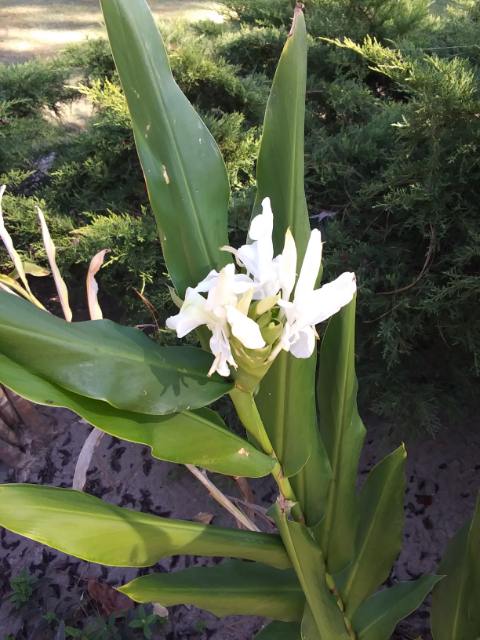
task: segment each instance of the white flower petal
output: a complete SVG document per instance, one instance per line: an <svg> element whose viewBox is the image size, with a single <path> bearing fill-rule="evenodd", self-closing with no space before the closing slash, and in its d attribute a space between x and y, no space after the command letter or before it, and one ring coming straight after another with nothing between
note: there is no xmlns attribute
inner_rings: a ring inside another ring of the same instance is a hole
<svg viewBox="0 0 480 640"><path fill-rule="evenodd" d="M228 304L235 304L236 298L233 289L233 285L235 278L235 267L232 262L221 269L215 281L215 284L209 289L207 301L208 301L208 309L214 310Z"/></svg>
<svg viewBox="0 0 480 640"><path fill-rule="evenodd" d="M232 330L232 334L241 341L244 346L250 349L258 349L265 346L265 342L261 334L260 329L256 322L246 316L233 306L227 306L227 318Z"/></svg>
<svg viewBox="0 0 480 640"><path fill-rule="evenodd" d="M290 344L290 353L297 358L309 358L313 354L315 347L316 335L315 330L311 327L306 327L298 332L295 340Z"/></svg>
<svg viewBox="0 0 480 640"><path fill-rule="evenodd" d="M233 292L237 295L243 295L247 292L253 290L254 287L254 283L251 278L243 274L236 274L234 280L232 284L232 288Z"/></svg>
<svg viewBox="0 0 480 640"><path fill-rule="evenodd" d="M350 272L345 272L333 281L324 285L313 293L308 314L308 324L315 325L329 318L350 302L354 296L356 291L356 285L355 274Z"/></svg>
<svg viewBox="0 0 480 640"><path fill-rule="evenodd" d="M252 243L254 244L244 245L238 249L237 254L237 258L245 268L247 272L256 276L258 272L257 266L258 262L258 247L257 243Z"/></svg>
<svg viewBox="0 0 480 640"><path fill-rule="evenodd" d="M297 261L297 252L294 238L289 228L285 235L285 240L283 252L278 258L279 279L282 292L282 299L288 301L295 285Z"/></svg>
<svg viewBox="0 0 480 640"><path fill-rule="evenodd" d="M248 234L249 238L254 241L262 238L269 237L271 238L273 231L273 214L271 206L270 198L265 198L262 202L262 213L254 217L251 222Z"/></svg>
<svg viewBox="0 0 480 640"><path fill-rule="evenodd" d="M193 330L200 326L209 322L210 317L206 309L206 301L195 289L187 288L185 300L178 314L167 318L166 323L167 327L176 331L178 337L182 338Z"/></svg>
<svg viewBox="0 0 480 640"><path fill-rule="evenodd" d="M209 342L210 348L215 357L214 361L208 375L212 375L213 372L217 371L222 376L226 377L230 375L229 364L235 368L238 368L232 354L228 338L223 328L219 326L215 326L212 331L212 335Z"/></svg>
<svg viewBox="0 0 480 640"><path fill-rule="evenodd" d="M317 229L312 230L295 290L294 301L307 300L313 292L320 268L322 256L321 232Z"/></svg>
<svg viewBox="0 0 480 640"><path fill-rule="evenodd" d="M209 291L214 286L219 275L219 272L216 270L211 270L207 276L201 281L197 285L194 290L201 293L205 293Z"/></svg>

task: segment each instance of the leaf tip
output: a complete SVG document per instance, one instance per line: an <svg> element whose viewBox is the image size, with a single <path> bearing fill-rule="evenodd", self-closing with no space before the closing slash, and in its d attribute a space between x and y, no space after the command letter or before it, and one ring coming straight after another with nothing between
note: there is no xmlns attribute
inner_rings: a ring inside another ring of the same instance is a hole
<svg viewBox="0 0 480 640"><path fill-rule="evenodd" d="M304 16L303 12L305 5L301 2L297 2L294 11L294 13L292 21L292 25L290 31L288 35L289 38L293 36L294 35L297 23L300 16L302 17Z"/></svg>

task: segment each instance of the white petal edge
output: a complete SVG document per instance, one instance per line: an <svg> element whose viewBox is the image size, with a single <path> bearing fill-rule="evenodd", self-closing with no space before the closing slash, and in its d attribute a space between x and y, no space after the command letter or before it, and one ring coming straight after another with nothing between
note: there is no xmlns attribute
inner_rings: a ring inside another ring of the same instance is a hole
<svg viewBox="0 0 480 640"><path fill-rule="evenodd" d="M278 257L279 279L282 292L282 299L286 301L289 300L295 284L297 263L297 251L295 241L289 228L286 230L284 248L282 254Z"/></svg>
<svg viewBox="0 0 480 640"><path fill-rule="evenodd" d="M305 300L309 298L313 292L320 268L322 256L322 247L321 234L318 229L311 230L311 232L304 258L295 290L294 300Z"/></svg>
<svg viewBox="0 0 480 640"><path fill-rule="evenodd" d="M308 314L309 318L309 324L315 325L327 319L336 313L344 306L351 302L356 292L356 283L355 274L351 272L343 272L338 278L331 282L324 285L313 293L311 300L311 306Z"/></svg>
<svg viewBox="0 0 480 640"><path fill-rule="evenodd" d="M262 213L256 216L252 219L248 233L248 237L253 241L272 236L273 230L273 215L270 198L267 197L262 200Z"/></svg>
<svg viewBox="0 0 480 640"><path fill-rule="evenodd" d="M316 340L316 333L313 327L305 327L304 329L300 330L295 341L290 344L290 352L295 358L305 359L310 357L314 352Z"/></svg>
<svg viewBox="0 0 480 640"><path fill-rule="evenodd" d="M178 314L169 317L166 321L166 326L171 329L176 331L178 337L181 338L200 326L207 323L210 317L205 308L206 301L195 289L187 288L185 300Z"/></svg>

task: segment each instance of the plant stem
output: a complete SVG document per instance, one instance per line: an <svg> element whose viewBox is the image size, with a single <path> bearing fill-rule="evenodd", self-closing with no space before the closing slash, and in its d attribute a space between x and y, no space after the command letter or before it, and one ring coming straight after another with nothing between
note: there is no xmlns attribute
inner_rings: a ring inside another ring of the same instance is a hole
<svg viewBox="0 0 480 640"><path fill-rule="evenodd" d="M235 407L237 413L241 421L248 433L255 442L266 454L276 458L271 442L255 403L253 396L250 392L244 391L236 387L230 392L230 396Z"/></svg>
<svg viewBox="0 0 480 640"><path fill-rule="evenodd" d="M290 482L286 476L284 476L281 464L276 455L258 410L252 393L241 390L238 387L230 392L230 396L241 421L248 433L254 441L266 454L271 456L275 461L275 465L271 473L277 484L280 492L284 499L292 503L292 515L297 521L304 522L304 517L302 511Z"/></svg>

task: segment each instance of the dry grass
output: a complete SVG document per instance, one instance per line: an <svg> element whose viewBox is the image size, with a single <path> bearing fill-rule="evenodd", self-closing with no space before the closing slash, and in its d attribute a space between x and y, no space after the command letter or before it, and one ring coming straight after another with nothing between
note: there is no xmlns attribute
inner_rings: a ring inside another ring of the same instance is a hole
<svg viewBox="0 0 480 640"><path fill-rule="evenodd" d="M49 56L53 55L69 44L81 41L88 37L95 37L104 34L101 14L98 0L36 0L0 0L0 62L18 62L36 56ZM150 0L150 5L158 17L165 19L185 18L190 20L205 19L221 20L220 6L215 2L204 0Z"/></svg>

